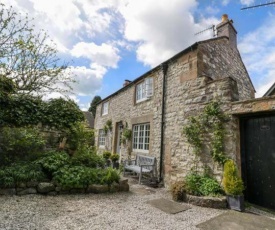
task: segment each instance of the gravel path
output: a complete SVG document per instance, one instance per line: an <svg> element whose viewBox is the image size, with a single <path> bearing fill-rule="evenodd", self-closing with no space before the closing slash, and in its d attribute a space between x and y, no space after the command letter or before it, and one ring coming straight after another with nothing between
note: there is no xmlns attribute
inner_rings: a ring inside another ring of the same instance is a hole
<svg viewBox="0 0 275 230"><path fill-rule="evenodd" d="M168 214L146 203L147 201L159 198L171 199L170 195L164 188L160 189L147 188L143 185L131 185L130 193L102 194L90 194L50 196L32 195L8 197L4 196L0 196L0 229L11 230L23 229L34 230L44 230L48 229L53 230L64 229L98 229L102 230L113 229L137 229L142 230L148 229L152 230L156 229L159 230L163 229L168 230L186 229L195 230L197 224L205 221L225 212L224 210L220 210L198 207L190 205L192 209L176 214Z"/></svg>

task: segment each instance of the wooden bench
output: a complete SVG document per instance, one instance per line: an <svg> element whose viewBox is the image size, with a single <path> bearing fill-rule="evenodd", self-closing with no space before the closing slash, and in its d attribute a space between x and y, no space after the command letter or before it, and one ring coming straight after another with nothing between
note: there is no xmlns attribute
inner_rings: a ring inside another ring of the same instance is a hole
<svg viewBox="0 0 275 230"><path fill-rule="evenodd" d="M139 184L141 183L142 175L145 174L150 174L151 178L153 178L156 174L156 166L157 166L155 157L151 157L137 154L135 160L125 160L124 163L124 169L123 173L125 176L125 172L126 170L134 172L138 174L139 174Z"/></svg>

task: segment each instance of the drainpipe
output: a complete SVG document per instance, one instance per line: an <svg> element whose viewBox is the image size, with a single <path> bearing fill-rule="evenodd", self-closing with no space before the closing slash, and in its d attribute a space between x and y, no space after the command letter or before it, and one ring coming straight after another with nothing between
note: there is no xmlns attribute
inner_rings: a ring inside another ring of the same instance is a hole
<svg viewBox="0 0 275 230"><path fill-rule="evenodd" d="M160 183L163 179L163 164L164 146L164 134L165 116L165 101L166 83L166 76L168 68L168 63L166 62L164 63L163 63L161 67L162 67L163 77L162 94L162 106L161 123L161 133L160 150L160 157L159 174L159 181Z"/></svg>

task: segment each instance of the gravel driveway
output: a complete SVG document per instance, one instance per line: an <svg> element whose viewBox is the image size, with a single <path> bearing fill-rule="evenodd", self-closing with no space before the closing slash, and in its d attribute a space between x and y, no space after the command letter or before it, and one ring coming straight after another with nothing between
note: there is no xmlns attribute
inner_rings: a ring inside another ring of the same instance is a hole
<svg viewBox="0 0 275 230"><path fill-rule="evenodd" d="M147 201L159 198L172 199L167 190L163 188L154 189L135 184L130 186L130 192L126 193L106 194L91 194L50 196L32 195L8 197L4 196L0 196L0 229L23 230L23 229L34 230L44 230L48 229L52 230L63 229L86 229L114 229L118 230L123 229L159 229L171 230L182 229L199 229L195 226L226 211L199 207L190 205L192 209L176 214L168 214L146 203Z"/></svg>

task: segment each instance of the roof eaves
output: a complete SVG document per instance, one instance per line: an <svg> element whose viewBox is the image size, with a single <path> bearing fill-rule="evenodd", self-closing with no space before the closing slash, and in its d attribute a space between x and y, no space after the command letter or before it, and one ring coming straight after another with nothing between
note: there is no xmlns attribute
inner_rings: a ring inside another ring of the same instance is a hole
<svg viewBox="0 0 275 230"><path fill-rule="evenodd" d="M274 83L263 96L263 97L267 96L271 96L270 95L273 91L274 89L275 91L275 81Z"/></svg>
<svg viewBox="0 0 275 230"><path fill-rule="evenodd" d="M224 36L220 36L222 37L218 37L205 40L201 41L195 43L183 50L173 56L167 60L163 62L159 65L150 70L139 77L135 79L130 83L112 94L103 99L99 102L96 104L98 105L103 102L116 95L121 92L122 92L130 87L150 74L160 68L166 63L170 62L184 54L190 51L197 49L197 46L200 44L206 43L210 41L216 40L220 40L225 38L228 39L228 37Z"/></svg>

